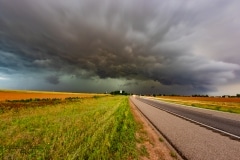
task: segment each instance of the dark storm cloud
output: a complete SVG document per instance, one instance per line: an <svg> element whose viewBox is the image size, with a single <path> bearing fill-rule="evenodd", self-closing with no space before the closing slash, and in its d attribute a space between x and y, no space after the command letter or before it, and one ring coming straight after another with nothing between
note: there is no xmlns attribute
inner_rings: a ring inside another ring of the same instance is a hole
<svg viewBox="0 0 240 160"><path fill-rule="evenodd" d="M98 77L102 79L109 78L120 78L140 80L147 80L151 79L165 85L172 85L189 86L194 90L208 91L213 89L215 84L223 84L238 76L239 64L239 30L232 30L240 27L238 16L240 5L238 1L215 0L211 2L207 1L173 0L168 1L158 0L123 0L119 1L105 0L101 1L95 0L78 1L50 0L35 1L29 0L0 0L0 71L7 72L13 71L18 72L38 72L51 71L60 75L72 75L85 78ZM53 76L47 76L46 80L50 83L59 84L59 77Z"/></svg>
<svg viewBox="0 0 240 160"><path fill-rule="evenodd" d="M132 82L132 81L128 82L127 82L122 85L124 87L132 86L135 85L136 86L140 84L136 81Z"/></svg>
<svg viewBox="0 0 240 160"><path fill-rule="evenodd" d="M52 76L47 76L45 79L46 81L52 84L59 84L60 80L59 82L59 77L55 75L50 75Z"/></svg>

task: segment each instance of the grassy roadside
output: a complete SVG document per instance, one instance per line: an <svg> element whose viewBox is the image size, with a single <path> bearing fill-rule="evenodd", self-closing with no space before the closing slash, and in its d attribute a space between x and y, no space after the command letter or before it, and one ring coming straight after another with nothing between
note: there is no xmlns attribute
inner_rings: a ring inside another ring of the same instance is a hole
<svg viewBox="0 0 240 160"><path fill-rule="evenodd" d="M210 97L208 101L206 100L198 100L200 99L192 100L182 99L178 97L179 98L174 99L174 97L172 98L168 98L170 97L165 98L161 97L161 98L158 97L157 99L168 102L179 104L195 107L208 109L221 111L225 112L236 113L240 114L240 103L238 102L234 102L228 101L230 102L225 101L225 102L216 101L212 101L211 102Z"/></svg>
<svg viewBox="0 0 240 160"><path fill-rule="evenodd" d="M21 108L17 110L13 109L0 113L0 156L4 159L10 159L14 157L16 159L137 159L139 155L136 145L137 142L136 133L138 129L136 122L135 122L128 103L128 97L122 96L110 96L108 97L99 97L84 99L62 104L57 104L45 106L31 107Z"/></svg>
<svg viewBox="0 0 240 160"><path fill-rule="evenodd" d="M130 100L130 104L132 112L134 116L134 118L137 123L138 128L136 134L137 139L138 141L137 146L138 150L138 154L142 160L149 159L169 160L176 160L177 158L172 156L173 151L171 151L164 141L163 137L156 132L153 128L153 126L149 124L149 123L142 114L132 102Z"/></svg>

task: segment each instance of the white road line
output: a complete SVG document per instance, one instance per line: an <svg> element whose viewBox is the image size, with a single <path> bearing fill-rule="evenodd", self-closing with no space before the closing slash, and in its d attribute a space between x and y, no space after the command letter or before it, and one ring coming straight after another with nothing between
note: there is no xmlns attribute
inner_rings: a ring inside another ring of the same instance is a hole
<svg viewBox="0 0 240 160"><path fill-rule="evenodd" d="M230 133L216 128L210 126L199 122L183 116L167 110L160 108L157 107L151 104L145 103L147 104L159 109L167 112L174 115L182 118L192 122L200 125L205 127L216 131L225 134L223 135L227 135L233 138L240 140L240 137L236 135ZM142 102L144 103L146 102Z"/></svg>

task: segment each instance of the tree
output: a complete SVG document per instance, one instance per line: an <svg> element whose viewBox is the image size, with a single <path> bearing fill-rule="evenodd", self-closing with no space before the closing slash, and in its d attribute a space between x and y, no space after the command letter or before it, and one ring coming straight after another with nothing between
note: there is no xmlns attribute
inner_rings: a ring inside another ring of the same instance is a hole
<svg viewBox="0 0 240 160"><path fill-rule="evenodd" d="M109 94L116 95L128 95L130 94L124 91L120 92L121 91L113 91Z"/></svg>

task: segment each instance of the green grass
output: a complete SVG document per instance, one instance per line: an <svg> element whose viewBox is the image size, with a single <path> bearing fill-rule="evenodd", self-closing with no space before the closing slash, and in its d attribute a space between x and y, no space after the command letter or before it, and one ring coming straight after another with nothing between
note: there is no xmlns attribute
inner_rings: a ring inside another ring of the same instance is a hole
<svg viewBox="0 0 240 160"><path fill-rule="evenodd" d="M149 154L145 146L143 145L141 145L139 149L140 156L141 155L145 157L149 158L150 155Z"/></svg>
<svg viewBox="0 0 240 160"><path fill-rule="evenodd" d="M82 99L68 103L34 107L23 107L16 110L12 109L0 113L0 156L4 159L11 159L12 156L16 159L138 159L138 150L136 146L137 140L135 136L138 127L130 110L128 103L128 97L122 96L110 97L99 97Z"/></svg>
<svg viewBox="0 0 240 160"><path fill-rule="evenodd" d="M177 154L175 152L171 151L170 154L171 157L176 158L177 158Z"/></svg>
<svg viewBox="0 0 240 160"><path fill-rule="evenodd" d="M164 142L164 139L160 137L159 136L159 141L162 142Z"/></svg>

